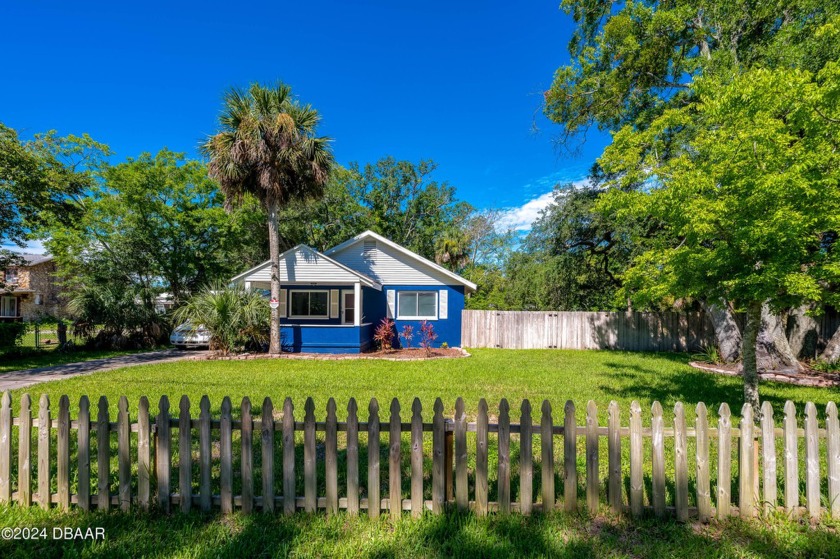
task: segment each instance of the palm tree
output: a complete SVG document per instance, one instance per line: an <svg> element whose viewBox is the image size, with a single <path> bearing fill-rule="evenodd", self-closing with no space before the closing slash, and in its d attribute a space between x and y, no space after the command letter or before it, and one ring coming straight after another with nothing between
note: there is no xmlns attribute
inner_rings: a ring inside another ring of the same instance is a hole
<svg viewBox="0 0 840 559"><path fill-rule="evenodd" d="M315 136L315 130L320 118L316 110L309 105L302 105L292 97L290 87L281 82L272 88L253 83L247 91L233 88L225 95L223 111L219 118L220 130L201 146L201 150L210 159L208 167L210 176L219 182L229 207L240 204L247 195L255 196L267 211L268 219L271 270L271 299L280 299L279 269L279 212L284 205L321 196L333 162L329 138ZM280 353L279 315L277 309L272 309L269 353Z"/></svg>

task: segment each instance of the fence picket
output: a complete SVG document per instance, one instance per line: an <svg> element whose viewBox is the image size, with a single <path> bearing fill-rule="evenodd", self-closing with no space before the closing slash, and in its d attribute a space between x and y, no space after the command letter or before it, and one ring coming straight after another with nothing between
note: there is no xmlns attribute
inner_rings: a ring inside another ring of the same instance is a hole
<svg viewBox="0 0 840 559"><path fill-rule="evenodd" d="M155 469L157 478L158 504L164 512L169 513L171 507L170 468L170 455L171 439L170 416L169 412L170 408L169 398L164 394L160 399L159 404L159 414L157 418L156 427L157 444L155 445L156 461Z"/></svg>
<svg viewBox="0 0 840 559"><path fill-rule="evenodd" d="M273 513L275 509L274 472L274 445L275 439L274 428L273 405L271 398L267 397L263 400L261 423L261 472L262 486L261 490L262 500L262 511L266 513ZM283 500L285 506L289 497L284 488ZM284 458L286 452L285 425L284 421ZM292 492L291 499L292 507L294 507L294 492Z"/></svg>
<svg viewBox="0 0 840 559"><path fill-rule="evenodd" d="M532 442L532 429L531 406L529 400L525 399L521 405L520 436L520 512L525 515L530 515L532 510L533 498L533 465Z"/></svg>
<svg viewBox="0 0 840 559"><path fill-rule="evenodd" d="M309 397L305 400L304 412L305 410L304 421L304 511L310 513L314 513L317 509L317 475L315 450L315 417L314 413L315 407L313 399Z"/></svg>
<svg viewBox="0 0 840 559"><path fill-rule="evenodd" d="M838 421L838 411L835 402L832 401L827 404L826 411L827 453L828 497L828 508L833 518L840 518L840 424Z"/></svg>
<svg viewBox="0 0 840 559"><path fill-rule="evenodd" d="M638 401L635 400L631 402L630 411L630 502L631 512L634 517L641 517L643 510L643 445L642 430L641 407Z"/></svg>
<svg viewBox="0 0 840 559"><path fill-rule="evenodd" d="M334 398L329 398L327 405L327 411L325 443L325 465L326 487L326 510L328 515L335 515L338 511L338 477L337 464L338 460L337 437L337 428L336 405Z"/></svg>
<svg viewBox="0 0 840 559"><path fill-rule="evenodd" d="M553 429L553 422L551 405L548 400L544 400L542 406L541 433L542 462L541 466L542 482L542 490L543 512L548 513L554 511L555 503L554 464Z"/></svg>
<svg viewBox="0 0 840 559"><path fill-rule="evenodd" d="M98 469L97 473L98 481L98 506L99 510L106 511L110 510L110 427L109 404L106 396L101 396L99 401L97 423L97 443Z"/></svg>
<svg viewBox="0 0 840 559"><path fill-rule="evenodd" d="M289 515L293 514L296 509L295 458L295 440L294 431L295 427L293 414L294 408L291 398L287 397L284 401L283 410L282 436L283 452L283 498L284 514ZM273 418L271 419L272 439L271 445L273 446ZM272 459L272 479L271 486L273 489L273 456ZM263 473L264 481L265 490L265 473ZM263 440L263 449L266 444ZM271 505L273 512L273 501Z"/></svg>
<svg viewBox="0 0 840 559"><path fill-rule="evenodd" d="M422 515L423 507L423 439L422 406L419 398L414 398L412 405L411 436L411 509L413 517L418 518ZM457 445L456 447L456 458L457 456Z"/></svg>
<svg viewBox="0 0 840 559"><path fill-rule="evenodd" d="M348 514L355 517L359 512L359 471L358 467L359 461L358 424L358 407L355 398L351 397L348 403L347 436L347 447L346 451L347 469L347 506ZM421 476L422 474L422 455L421 457ZM292 487L294 482L292 475ZM421 500L422 498L422 488L421 490Z"/></svg>
<svg viewBox="0 0 840 559"><path fill-rule="evenodd" d="M765 400L762 404L761 409L761 420L763 463L763 500L765 513L770 513L776 510L777 499L777 469L775 435L775 426L773 416L773 411L771 403Z"/></svg>
<svg viewBox="0 0 840 559"><path fill-rule="evenodd" d="M731 412L727 403L722 403L719 409L718 434L718 464L717 517L722 520L731 514Z"/></svg>
<svg viewBox="0 0 840 559"><path fill-rule="evenodd" d="M469 502L468 492L467 447L466 437L467 429L467 425L464 402L462 398L458 397L455 404L454 432L455 460L455 494L456 506L460 512L464 512L468 510Z"/></svg>
<svg viewBox="0 0 840 559"><path fill-rule="evenodd" d="M709 522L711 515L711 501L709 453L708 414L705 404L701 402L696 405L695 427L696 433L696 495L699 521L704 523Z"/></svg>
<svg viewBox="0 0 840 559"><path fill-rule="evenodd" d="M820 511L819 446L817 431L818 427L817 411L813 402L807 402L805 409L805 446L806 476L806 503L809 516L814 519L820 518Z"/></svg>
<svg viewBox="0 0 840 559"><path fill-rule="evenodd" d="M652 420L651 424L652 434L652 475L653 479L652 488L652 499L655 516L662 517L665 512L665 485L664 438L663 411L660 403L657 401L652 404Z"/></svg>
<svg viewBox="0 0 840 559"><path fill-rule="evenodd" d="M402 508L401 475L400 467L401 465L401 429L400 406L397 398L393 398L390 407L389 444L389 508L391 515L394 520L398 520L401 516Z"/></svg>
<svg viewBox="0 0 840 559"><path fill-rule="evenodd" d="M568 512L573 512L577 510L577 435L576 412L574 403L569 399L564 406L564 467L565 473L564 496L564 509Z"/></svg>
<svg viewBox="0 0 840 559"><path fill-rule="evenodd" d="M121 510L125 511L129 511L131 506L131 487L130 428L130 421L128 409L128 399L123 395L118 402L118 461L119 501Z"/></svg>
<svg viewBox="0 0 840 559"><path fill-rule="evenodd" d="M622 501L621 486L621 446L620 423L620 411L617 402L611 401L608 407L608 415L609 419L608 428L608 461L609 473L608 496L610 505L614 513L620 513L623 505Z"/></svg>
<svg viewBox="0 0 840 559"><path fill-rule="evenodd" d="M0 503L7 503L11 502L12 491L11 476L12 446L12 423L11 396L9 391L3 392L0 404Z"/></svg>
<svg viewBox="0 0 840 559"><path fill-rule="evenodd" d="M488 409L486 401L483 397L479 402L476 429L476 484L475 491L476 511L479 516L486 515L488 511L488 494L489 490L488 477Z"/></svg>
<svg viewBox="0 0 840 559"><path fill-rule="evenodd" d="M379 517L381 512L380 487L380 428L379 405L376 398L372 398L369 405L368 436L368 485L367 489L368 497L368 513L369 517L374 519Z"/></svg>
<svg viewBox="0 0 840 559"><path fill-rule="evenodd" d="M249 398L244 396L241 405L241 430L240 443L241 457L240 465L241 485L241 509L244 514L250 514L253 510L254 499L253 488L253 423L251 403Z"/></svg>
<svg viewBox="0 0 840 559"><path fill-rule="evenodd" d="M788 514L795 512L799 504L799 486L798 481L799 475L798 456L797 423L795 406L792 401L787 400L784 407L785 415L784 421L785 455L785 509Z"/></svg>
<svg viewBox="0 0 840 559"><path fill-rule="evenodd" d="M754 417L753 408L749 403L745 403L742 408L741 416L739 445L740 449L739 466L739 516L744 517L754 516L755 508L754 483L754 473L753 469L754 461L754 441L753 437Z"/></svg>
<svg viewBox="0 0 840 559"><path fill-rule="evenodd" d="M676 402L674 410L675 463L675 496L676 516L678 521L683 522L688 521L688 474L687 451L686 425L684 407L681 402Z"/></svg>
<svg viewBox="0 0 840 559"><path fill-rule="evenodd" d="M183 395L180 401L179 412L179 484L180 508L182 512L188 512L191 510L192 498L192 447L190 402L187 396Z"/></svg>
<svg viewBox="0 0 840 559"><path fill-rule="evenodd" d="M31 432L32 426L31 403L29 394L25 393L21 397L19 434L18 479L18 504L26 507L31 506L32 497L31 478ZM79 456L80 462L83 455L89 453L89 445L85 445L84 450L79 446ZM84 429L81 423L81 411L79 435L81 443L81 434ZM80 467L79 478L80 488L82 481L82 473ZM88 510L88 506L82 510ZM88 489L89 487L89 476L88 479Z"/></svg>
<svg viewBox="0 0 840 559"><path fill-rule="evenodd" d="M138 494L137 501L141 510L148 510L150 503L151 450L150 441L151 432L150 427L149 402L147 396L142 396L139 401L138 414Z"/></svg>
<svg viewBox="0 0 840 559"><path fill-rule="evenodd" d="M231 402L229 397L225 396L222 401L220 413L220 496L220 509L223 514L229 514L233 512L232 464L232 425Z"/></svg>
<svg viewBox="0 0 840 559"><path fill-rule="evenodd" d="M199 419L199 448L200 470L200 507L203 512L209 511L211 507L211 426L210 403L208 395L203 395L199 405L200 410Z"/></svg>
<svg viewBox="0 0 840 559"><path fill-rule="evenodd" d="M433 429L433 437L432 458L433 462L432 479L432 510L434 514L439 514L443 512L445 487L444 458L444 442L445 435L444 430L443 405L441 399L437 398L434 404Z"/></svg>
<svg viewBox="0 0 840 559"><path fill-rule="evenodd" d="M597 407L594 401L590 400L587 404L586 417L586 464L587 498L587 506L590 514L597 514L599 506L599 451Z"/></svg>
<svg viewBox="0 0 840 559"><path fill-rule="evenodd" d="M49 509L51 500L50 489L50 468L49 464L50 454L50 433L51 419L49 407L49 398L46 394L42 394L39 401L38 454L38 494L40 507L44 509Z"/></svg>
<svg viewBox="0 0 840 559"><path fill-rule="evenodd" d="M498 491L499 512L503 514L510 514L510 430L509 407L508 401L503 398L500 403L498 423L499 427L498 436Z"/></svg>

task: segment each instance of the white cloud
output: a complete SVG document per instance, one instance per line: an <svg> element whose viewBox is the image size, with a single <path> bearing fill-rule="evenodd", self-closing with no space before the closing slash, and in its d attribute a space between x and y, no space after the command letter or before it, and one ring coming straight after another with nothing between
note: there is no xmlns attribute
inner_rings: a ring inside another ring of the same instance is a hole
<svg viewBox="0 0 840 559"><path fill-rule="evenodd" d="M506 230L512 229L518 231L526 231L530 230L533 223L539 216L540 212L554 200L554 193L553 190L532 199L519 207L508 208L504 210L498 224L501 229Z"/></svg>
<svg viewBox="0 0 840 559"><path fill-rule="evenodd" d="M4 243L1 248L14 252L43 255L47 253L42 240L33 240L27 242L24 248L22 248L17 245Z"/></svg>
<svg viewBox="0 0 840 559"><path fill-rule="evenodd" d="M540 216L540 212L555 200L554 188L528 201L521 206L505 208L499 221L498 227L503 230L511 230L526 232L531 230L533 222ZM573 181L568 181L575 187L581 187L589 185L589 179L580 179ZM554 175L537 180L536 183L544 187ZM534 183L525 186L526 191L530 189ZM553 184L557 184L556 180Z"/></svg>

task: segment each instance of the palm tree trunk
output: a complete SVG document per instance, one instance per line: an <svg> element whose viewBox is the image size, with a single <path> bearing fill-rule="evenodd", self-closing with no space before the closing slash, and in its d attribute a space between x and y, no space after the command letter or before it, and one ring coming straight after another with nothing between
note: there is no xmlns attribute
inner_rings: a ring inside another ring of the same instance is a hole
<svg viewBox="0 0 840 559"><path fill-rule="evenodd" d="M755 413L760 414L759 402L757 360L756 342L762 321L762 307L761 302L751 302L747 309L746 322L742 339L742 355L744 390L744 401L751 404Z"/></svg>
<svg viewBox="0 0 840 559"><path fill-rule="evenodd" d="M271 267L271 286L270 288L272 300L279 301L280 295L279 264L280 247L279 246L279 204L276 200L267 202L269 236L269 240ZM270 335L269 354L281 354L280 331L279 308L272 308L270 322Z"/></svg>

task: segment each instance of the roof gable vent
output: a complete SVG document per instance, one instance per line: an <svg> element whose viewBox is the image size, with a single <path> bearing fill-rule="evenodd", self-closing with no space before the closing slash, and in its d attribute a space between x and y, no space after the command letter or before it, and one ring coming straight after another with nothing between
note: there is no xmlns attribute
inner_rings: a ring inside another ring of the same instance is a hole
<svg viewBox="0 0 840 559"><path fill-rule="evenodd" d="M377 248L377 244L376 240L363 240L363 254L368 255L372 254Z"/></svg>

